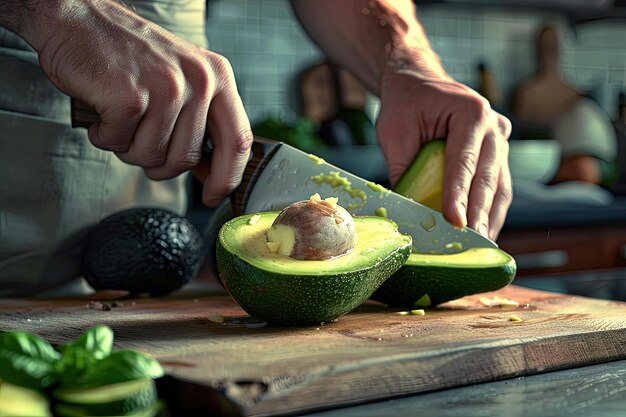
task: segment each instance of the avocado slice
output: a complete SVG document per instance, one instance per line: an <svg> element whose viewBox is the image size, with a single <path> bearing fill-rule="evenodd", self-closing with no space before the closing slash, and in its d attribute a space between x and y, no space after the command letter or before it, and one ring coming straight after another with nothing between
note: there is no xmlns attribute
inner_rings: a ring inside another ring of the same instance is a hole
<svg viewBox="0 0 626 417"><path fill-rule="evenodd" d="M4 381L0 381L0 416L22 417L47 417L51 416L49 409L49 403L45 396L40 392L27 388L11 384Z"/></svg>
<svg viewBox="0 0 626 417"><path fill-rule="evenodd" d="M426 206L441 212L442 210L442 201L443 183L445 168L445 152L446 146L444 140L432 140L423 145L420 151L412 163L399 180L394 189L394 191Z"/></svg>
<svg viewBox="0 0 626 417"><path fill-rule="evenodd" d="M226 223L218 233L217 254L218 270L225 287L246 312L255 317L273 324L286 325L318 324L330 321L352 310L368 299L384 281L401 267L408 258L412 240L410 236L399 233L394 222L378 217L354 217L357 238L355 248L348 254L325 260L300 260L269 251L266 241L266 233L280 212L267 212L240 216Z"/></svg>
<svg viewBox="0 0 626 417"><path fill-rule="evenodd" d="M112 289L129 291L132 295L147 293L153 296L165 295L183 286L196 276L204 257L202 237L188 220L170 211L157 208L134 208L111 215L100 222L88 235L83 253L83 274L90 286L97 290Z"/></svg>
<svg viewBox="0 0 626 417"><path fill-rule="evenodd" d="M383 284L373 295L372 299L394 306L408 308L433 306L468 295L497 290L509 284L514 278L516 271L516 265L512 256L497 248L471 248L465 251L453 254L424 254L412 253L403 267Z"/></svg>

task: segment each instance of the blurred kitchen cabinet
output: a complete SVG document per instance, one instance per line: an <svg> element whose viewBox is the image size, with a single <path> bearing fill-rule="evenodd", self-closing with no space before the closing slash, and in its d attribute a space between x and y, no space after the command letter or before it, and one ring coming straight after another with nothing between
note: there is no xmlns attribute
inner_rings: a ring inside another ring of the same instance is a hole
<svg viewBox="0 0 626 417"><path fill-rule="evenodd" d="M513 255L518 265L518 276L526 276L556 274L586 271L595 271L626 267L626 224L617 227L605 226L592 227L588 226L555 229L541 228L522 230L506 230L501 233L498 243L503 249Z"/></svg>

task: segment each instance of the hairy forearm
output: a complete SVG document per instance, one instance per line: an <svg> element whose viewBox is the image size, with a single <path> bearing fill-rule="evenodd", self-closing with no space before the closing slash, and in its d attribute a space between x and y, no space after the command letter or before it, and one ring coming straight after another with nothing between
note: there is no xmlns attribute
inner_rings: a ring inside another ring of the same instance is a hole
<svg viewBox="0 0 626 417"><path fill-rule="evenodd" d="M38 51L45 45L47 39L54 33L55 27L55 23L64 17L73 14L78 2L70 0L0 0L0 26L4 27L9 30L19 35Z"/></svg>
<svg viewBox="0 0 626 417"><path fill-rule="evenodd" d="M36 1L20 0L0 0L0 26L4 27L16 33L19 33L24 30L25 22L28 17L34 15L36 8Z"/></svg>
<svg viewBox="0 0 626 417"><path fill-rule="evenodd" d="M409 70L417 73L426 78L439 77L447 77L438 57L433 51L422 27L417 19L414 6L411 0L319 0L315 1L303 0L292 0L293 7L300 21L311 37L326 53L332 59L355 74L369 90L377 94L380 92L381 82L387 74Z"/></svg>

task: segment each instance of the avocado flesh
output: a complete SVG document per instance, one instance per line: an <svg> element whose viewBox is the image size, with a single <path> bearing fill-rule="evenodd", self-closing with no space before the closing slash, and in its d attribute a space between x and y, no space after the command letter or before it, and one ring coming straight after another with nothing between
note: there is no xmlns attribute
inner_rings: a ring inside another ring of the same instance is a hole
<svg viewBox="0 0 626 417"><path fill-rule="evenodd" d="M411 244L411 238L398 232L394 222L378 217L354 217L357 238L355 248L348 254L327 260L299 260L271 252L267 249L265 233L280 212L259 213L260 219L254 224L249 224L250 214L236 218L225 224L219 232L217 250L218 270L225 287L246 312L255 317L274 324L287 325L316 324L329 321L354 309L363 302L390 276L401 267L408 258Z"/></svg>
<svg viewBox="0 0 626 417"><path fill-rule="evenodd" d="M442 211L442 203L443 183L445 168L445 142L441 140L434 140L426 143L422 148L414 160L395 186L394 191L430 208L440 211Z"/></svg>
<svg viewBox="0 0 626 417"><path fill-rule="evenodd" d="M461 253L436 255L428 254L411 254L405 265L379 288L371 298L389 305L409 308L416 306L418 301L424 297L430 300L431 306L473 294L497 290L509 284L514 278L516 271L516 265L514 259L507 253L497 248L471 248Z"/></svg>

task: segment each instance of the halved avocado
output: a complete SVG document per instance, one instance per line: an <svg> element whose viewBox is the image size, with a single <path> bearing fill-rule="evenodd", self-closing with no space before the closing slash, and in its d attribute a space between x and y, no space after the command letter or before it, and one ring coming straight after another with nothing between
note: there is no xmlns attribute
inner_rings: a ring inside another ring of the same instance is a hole
<svg viewBox="0 0 626 417"><path fill-rule="evenodd" d="M402 266L408 258L412 241L411 237L399 233L394 222L378 217L354 217L357 238L355 247L349 254L326 260L301 260L270 252L267 246L265 234L280 212L267 212L240 216L226 223L219 232L217 247L217 259L220 276L227 290L246 312L255 317L274 324L285 325L317 324L330 321L352 310L368 299L381 284Z"/></svg>
<svg viewBox="0 0 626 417"><path fill-rule="evenodd" d="M372 299L394 306L410 308L432 306L468 295L497 290L509 284L514 278L516 271L516 265L514 259L507 253L497 248L472 248L463 252L452 254L422 254L412 253L403 267L383 284L373 295Z"/></svg>
<svg viewBox="0 0 626 417"><path fill-rule="evenodd" d="M421 150L395 186L394 191L424 205L441 212L442 210L442 201L443 181L445 169L445 152L446 148L445 141L441 140L432 140L423 145Z"/></svg>

